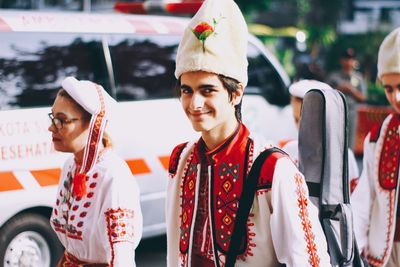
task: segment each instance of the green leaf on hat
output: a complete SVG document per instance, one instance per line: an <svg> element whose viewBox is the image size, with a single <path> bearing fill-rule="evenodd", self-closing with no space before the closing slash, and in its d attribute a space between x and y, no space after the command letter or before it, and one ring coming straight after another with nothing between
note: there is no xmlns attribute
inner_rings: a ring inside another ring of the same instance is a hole
<svg viewBox="0 0 400 267"><path fill-rule="evenodd" d="M202 34L196 31L197 30L192 29L193 34L197 37L196 38L200 40L200 35Z"/></svg>
<svg viewBox="0 0 400 267"><path fill-rule="evenodd" d="M204 41L214 32L211 30L207 30L205 31L199 35L198 39L202 41Z"/></svg>

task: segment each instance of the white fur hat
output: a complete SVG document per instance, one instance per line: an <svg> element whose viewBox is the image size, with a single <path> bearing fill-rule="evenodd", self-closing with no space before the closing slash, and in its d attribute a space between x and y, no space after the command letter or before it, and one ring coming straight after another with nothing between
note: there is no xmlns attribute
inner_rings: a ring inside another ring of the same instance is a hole
<svg viewBox="0 0 400 267"><path fill-rule="evenodd" d="M289 88L290 95L303 99L305 95L309 90L314 89L331 89L333 88L329 85L325 83L315 80L309 80L305 79L307 80L301 80L292 84Z"/></svg>
<svg viewBox="0 0 400 267"><path fill-rule="evenodd" d="M89 81L80 81L73 77L68 77L62 81L62 88L83 108L92 115L89 127L89 133L84 152L84 156L80 170L74 178L73 185L73 193L78 196L82 197L86 191L86 175L92 168L96 162L99 154L99 149L107 120L109 119L111 112L115 105L116 101L106 92L102 86Z"/></svg>
<svg viewBox="0 0 400 267"><path fill-rule="evenodd" d="M188 26L185 30L177 51L175 76L178 80L183 73L200 70L226 76L237 80L246 86L248 81L247 68L247 52L248 32L246 23L240 10L233 0L206 0L196 14L191 20Z"/></svg>
<svg viewBox="0 0 400 267"><path fill-rule="evenodd" d="M400 27L393 31L387 36L385 38L380 46L378 54L378 62L377 66L378 70L378 79L381 79L383 74L390 73L400 73Z"/></svg>

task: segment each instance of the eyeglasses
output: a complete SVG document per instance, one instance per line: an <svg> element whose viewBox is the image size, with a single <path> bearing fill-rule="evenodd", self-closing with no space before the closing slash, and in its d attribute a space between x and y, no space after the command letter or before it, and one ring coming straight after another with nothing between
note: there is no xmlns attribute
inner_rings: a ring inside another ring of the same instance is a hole
<svg viewBox="0 0 400 267"><path fill-rule="evenodd" d="M59 130L62 129L64 124L69 124L75 121L81 120L79 118L65 119L56 118L52 113L49 113L48 115L54 127Z"/></svg>

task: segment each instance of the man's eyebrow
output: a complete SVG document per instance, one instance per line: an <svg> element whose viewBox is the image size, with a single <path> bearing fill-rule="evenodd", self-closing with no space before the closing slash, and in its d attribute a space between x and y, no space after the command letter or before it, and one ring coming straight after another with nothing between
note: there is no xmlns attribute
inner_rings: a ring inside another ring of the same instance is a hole
<svg viewBox="0 0 400 267"><path fill-rule="evenodd" d="M185 84L181 84L180 87L182 89L191 89L191 87L190 86Z"/></svg>
<svg viewBox="0 0 400 267"><path fill-rule="evenodd" d="M201 88L215 88L216 86L217 85L209 84L202 84L198 87Z"/></svg>

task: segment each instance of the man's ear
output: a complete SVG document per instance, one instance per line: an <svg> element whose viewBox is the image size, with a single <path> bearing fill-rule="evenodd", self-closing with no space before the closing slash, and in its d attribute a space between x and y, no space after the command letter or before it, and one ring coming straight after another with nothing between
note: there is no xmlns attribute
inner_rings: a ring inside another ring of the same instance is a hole
<svg viewBox="0 0 400 267"><path fill-rule="evenodd" d="M239 83L238 85L238 89L234 92L233 93L232 98L232 102L234 105L234 106L238 105L241 101L243 96L244 91L244 87L242 83Z"/></svg>

